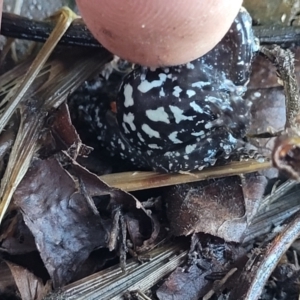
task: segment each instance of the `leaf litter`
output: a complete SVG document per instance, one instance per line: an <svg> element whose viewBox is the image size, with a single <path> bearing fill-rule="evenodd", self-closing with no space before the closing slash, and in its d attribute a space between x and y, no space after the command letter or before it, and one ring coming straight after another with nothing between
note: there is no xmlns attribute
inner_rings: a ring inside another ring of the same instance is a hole
<svg viewBox="0 0 300 300"><path fill-rule="evenodd" d="M52 288L63 288L62 297L82 282L87 287L91 281L98 295L102 293L95 283L98 274L104 284L109 284L99 274L105 270L117 273L115 280L122 274L125 278L131 267L130 255L137 261L142 261L146 267L158 259L157 250L161 242L175 236L187 235L187 238L173 238L173 243L180 246L167 261L184 254L172 267L164 260L168 273L174 271L163 284L160 278L153 279L150 284L136 284L138 291L128 289L131 294L156 296L160 299L192 299L217 297L222 300L230 290L239 300L247 291L250 296L257 272L261 268L275 281L274 285L279 287L278 272L288 274L289 267L293 269L289 284L295 285L297 270L293 258L288 257L285 264L280 263L267 273L263 263L267 264L270 251L278 246L273 238L281 231L282 241L290 234L289 228L297 232L297 216L287 226L271 228L271 224L280 224L299 208L299 203L291 198L290 205L283 210L281 218L264 204L264 198L272 189L277 174L270 177L263 171L235 176L229 172L226 177L189 184L183 178L182 184L151 190L151 179L145 186L130 189L146 191L130 193L111 186L100 178L107 172L106 161L100 162L100 171L96 174L79 163L99 150L82 134L82 127L78 130L73 126L65 99L81 85L89 85L84 81L103 70L103 65L113 57L104 51L98 56L99 66L93 69L91 59L82 60L82 65L89 63L88 67L82 68L75 53L71 58L53 56L37 78L8 127L1 135L0 155L7 160L11 147L16 144L15 137L19 126L19 137L29 141L34 136L27 128L35 129L34 146L28 157L28 168L19 183L11 190L12 200L8 208L6 216L1 225L0 240L0 250L4 259L0 264L9 266L14 282L10 276L10 286L17 287L23 299L40 299ZM256 121L252 125L253 135L267 132L270 127L281 130L285 127L285 107L282 88L278 85L276 75L270 76L270 83L260 86L254 63L253 77L258 83L253 82L246 96L254 102L252 113ZM15 257L37 252L47 270L47 275L35 275L36 271L13 262ZM90 82L93 87L98 80L102 95L104 82L110 81L98 75ZM254 137L258 149L268 150L265 139ZM264 241L259 241L262 236L256 226L263 220L261 227L269 227ZM80 278L80 270L87 265L86 278ZM98 273L93 274L96 268L89 267L89 261L99 265ZM17 68L12 74L24 74L24 67ZM111 259L116 265L120 259L120 267L109 268ZM75 82L74 79L83 69L87 72ZM148 206L150 197L157 200L155 206ZM128 171L127 167L117 163L118 170ZM0 80L4 85L12 84L3 76ZM74 59L77 63L77 71L71 70ZM261 292L267 279L255 290ZM239 286L234 283L241 278L245 284ZM109 90L106 97L113 97L115 91ZM256 258L263 254L266 259L262 262ZM265 101L255 101L259 93ZM38 123L33 123L34 116L40 116ZM283 299L288 299L288 293L283 291ZM161 287L150 290L156 283ZM107 291L106 299L113 299ZM277 188L270 194L276 196ZM104 254L97 257L92 256L96 253ZM253 257L248 258L251 248ZM139 263L132 268L141 268ZM297 195L298 187L292 192ZM76 97L79 90L70 97ZM6 164L1 169L4 174ZM117 255L109 255L109 250ZM272 292L264 292L266 297ZM291 250L280 248L283 252Z"/></svg>

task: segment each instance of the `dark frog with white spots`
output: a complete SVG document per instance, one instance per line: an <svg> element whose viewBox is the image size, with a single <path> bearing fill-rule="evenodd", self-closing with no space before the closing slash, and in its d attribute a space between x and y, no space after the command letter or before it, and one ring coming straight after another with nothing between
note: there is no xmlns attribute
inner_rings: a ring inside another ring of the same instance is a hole
<svg viewBox="0 0 300 300"><path fill-rule="evenodd" d="M217 46L206 55L186 64L173 67L152 69L141 67L135 69L124 78L116 100L116 111L99 114L97 117L102 131L97 139L110 138L105 144L110 150L140 167L165 172L191 171L215 164L216 160L221 157L227 158L236 150L237 142L245 136L250 125L250 113L251 103L242 98L248 81L253 57L258 48L257 42L253 35L251 16L242 8L227 34ZM104 132L108 131L109 135Z"/></svg>

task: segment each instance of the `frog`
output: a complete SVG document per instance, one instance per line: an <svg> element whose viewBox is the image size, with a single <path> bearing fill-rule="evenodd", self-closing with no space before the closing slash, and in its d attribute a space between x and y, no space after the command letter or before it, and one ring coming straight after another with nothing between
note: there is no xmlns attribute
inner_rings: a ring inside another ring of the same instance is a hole
<svg viewBox="0 0 300 300"><path fill-rule="evenodd" d="M212 166L220 159L227 159L237 151L237 145L246 136L251 124L251 101L243 99L251 72L251 64L259 48L258 41L253 34L251 17L245 9L241 8L233 23L225 36L213 49L203 56L185 64L169 67L150 68L142 66L137 66L123 77L114 101L104 107L102 102L98 107L91 106L84 108L89 118L96 133L98 141L109 150L112 155L117 155L139 168L168 173L188 172Z"/></svg>

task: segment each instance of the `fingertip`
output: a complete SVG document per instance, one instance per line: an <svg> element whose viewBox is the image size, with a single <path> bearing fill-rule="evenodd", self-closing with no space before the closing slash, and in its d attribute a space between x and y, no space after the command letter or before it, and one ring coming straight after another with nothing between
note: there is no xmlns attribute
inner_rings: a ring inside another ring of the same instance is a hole
<svg viewBox="0 0 300 300"><path fill-rule="evenodd" d="M203 1L189 0L189 6L183 0L153 0L149 1L129 0L77 0L80 12L90 30L103 46L115 54L132 62L148 66L167 66L185 63L203 55L213 48L227 32L239 10L243 0L209 0Z"/></svg>

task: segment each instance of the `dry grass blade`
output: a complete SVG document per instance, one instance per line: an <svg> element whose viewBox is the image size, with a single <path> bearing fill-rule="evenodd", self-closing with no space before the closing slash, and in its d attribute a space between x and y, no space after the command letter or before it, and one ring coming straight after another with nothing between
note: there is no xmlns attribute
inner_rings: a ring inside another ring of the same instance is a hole
<svg viewBox="0 0 300 300"><path fill-rule="evenodd" d="M20 126L18 132L10 157L4 176L1 181L0 196L2 200L0 206L0 225L2 221L5 213L6 212L13 194L15 190L27 171L33 155L36 149L36 142L38 138L42 124L41 124L44 119L40 116L28 114L28 110L26 113L22 113Z"/></svg>
<svg viewBox="0 0 300 300"><path fill-rule="evenodd" d="M76 16L72 11L67 8L63 8L59 14L57 24L49 38L29 68L21 82L16 84L13 73L11 75L12 79L8 81L4 80L11 88L3 102L9 101L4 113L0 120L0 132L1 132L13 114L29 88L34 81L39 75L47 75L44 82L42 91L37 96L38 101L23 103L23 108L21 111L21 123L9 160L8 165L3 178L1 182L0 195L1 202L0 207L0 225L9 206L13 193L22 179L28 169L31 160L37 147L36 143L45 120L46 113L53 107L57 107L66 99L67 95L75 89L86 79L103 66L103 64L110 60L111 56L104 52L100 54L104 55L102 59L98 59L99 65L90 63L84 64L88 59L79 59L78 64L73 68L73 72L68 64L53 64L59 66L58 68L46 69L41 73L43 66L57 44ZM21 68L18 75L25 70ZM8 89L2 88L4 94ZM12 97L13 93L16 96Z"/></svg>
<svg viewBox="0 0 300 300"><path fill-rule="evenodd" d="M250 226L245 233L245 236L243 242L248 242L258 237L268 233L275 227L281 224L285 220L286 220L298 211L300 210L299 192L300 188L298 182L292 181L288 184L289 180L286 185L285 183L272 193L264 198L263 203L268 202L268 205L261 206L257 214L253 219Z"/></svg>
<svg viewBox="0 0 300 300"><path fill-rule="evenodd" d="M265 162L261 163L254 160L248 160L250 161L232 162L223 166L218 166L205 169L201 171L193 172L186 174L165 174L153 172L128 172L111 174L100 176L100 179L107 183L109 185L127 191L134 191L180 184L200 181L213 178L218 178L254 172L271 167L271 162Z"/></svg>
<svg viewBox="0 0 300 300"><path fill-rule="evenodd" d="M60 39L68 28L72 22L77 16L69 9L66 7L62 8L61 12L58 17L58 21L53 31L39 53L38 54L20 84L16 89L9 92L3 102L8 102L4 112L0 120L0 132L2 132L7 123L10 119L26 92L28 88L32 83L40 71L47 60Z"/></svg>
<svg viewBox="0 0 300 300"><path fill-rule="evenodd" d="M44 83L34 95L26 102L29 105L24 104L21 113L21 123L17 137L11 153L6 171L1 184L0 194L2 201L0 205L0 224L10 203L12 195L26 172L36 148L36 142L45 121L45 117L50 110L59 106L66 98L74 90L85 80L101 70L104 64L111 60L112 56L105 49L96 53L92 54L69 57L69 62L66 57L54 58L52 63L53 69L47 70L49 74L45 74ZM34 102L33 99L39 99Z"/></svg>
<svg viewBox="0 0 300 300"><path fill-rule="evenodd" d="M125 292L138 290L145 291L150 288L162 278L179 266L185 261L187 255L187 251L179 252L183 249L178 246L165 245L148 253L152 257L149 262L142 264L135 259L128 260L127 269L127 274L123 273L120 267L116 266L99 272L93 275L79 281L71 284L63 288L63 292L61 296L65 297L70 300L74 299L79 300L87 299L94 300L98 299L109 300L123 299L122 297Z"/></svg>
<svg viewBox="0 0 300 300"><path fill-rule="evenodd" d="M293 180L287 180L287 181L280 185L275 191L271 193L263 199L263 201L260 206L259 210L263 210L268 206L270 206L273 202L277 200L281 197L287 194L287 192L293 188L297 185L298 185L298 182Z"/></svg>

